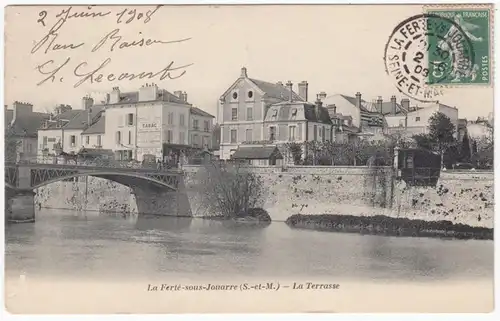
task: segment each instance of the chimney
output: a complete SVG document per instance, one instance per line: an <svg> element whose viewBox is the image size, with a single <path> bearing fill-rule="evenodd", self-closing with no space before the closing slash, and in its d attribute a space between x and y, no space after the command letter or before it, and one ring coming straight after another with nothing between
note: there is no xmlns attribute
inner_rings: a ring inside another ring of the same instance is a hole
<svg viewBox="0 0 500 321"><path fill-rule="evenodd" d="M379 96L377 100L377 107L376 107L378 112L382 115L383 115L383 100L381 96Z"/></svg>
<svg viewBox="0 0 500 321"><path fill-rule="evenodd" d="M361 93L359 92L357 92L355 96L356 96L356 107L359 109L361 109Z"/></svg>
<svg viewBox="0 0 500 321"><path fill-rule="evenodd" d="M16 121L14 120L18 118L17 117L30 114L33 112L33 105L23 102L15 101L13 104L13 117L12 121Z"/></svg>
<svg viewBox="0 0 500 321"><path fill-rule="evenodd" d="M94 102L93 98L92 98L88 96L84 96L82 99L82 107L85 111L86 110L92 107Z"/></svg>
<svg viewBox="0 0 500 321"><path fill-rule="evenodd" d="M120 91L119 87L113 87L112 92L110 94L110 99L109 103L111 104L115 104L119 102L120 100Z"/></svg>
<svg viewBox="0 0 500 321"><path fill-rule="evenodd" d="M87 126L88 128L91 124L92 118L92 107L89 107L87 110Z"/></svg>
<svg viewBox="0 0 500 321"><path fill-rule="evenodd" d="M323 101L327 96L326 92L323 91L319 93L320 100Z"/></svg>
<svg viewBox="0 0 500 321"><path fill-rule="evenodd" d="M240 78L246 78L248 77L247 73L247 69L246 67L242 67L241 69L241 73Z"/></svg>
<svg viewBox="0 0 500 321"><path fill-rule="evenodd" d="M288 87L289 93L289 101L292 102L293 100L293 83L290 81L288 81L286 85Z"/></svg>
<svg viewBox="0 0 500 321"><path fill-rule="evenodd" d="M299 95L304 101L308 101L308 83L307 81L303 81L298 84L298 89Z"/></svg>
<svg viewBox="0 0 500 321"><path fill-rule="evenodd" d="M410 111L410 100L407 98L405 98L401 100L401 105L404 110Z"/></svg>
<svg viewBox="0 0 500 321"><path fill-rule="evenodd" d="M187 94L184 90L184 92L182 92L181 97L180 97L183 102L187 103Z"/></svg>
<svg viewBox="0 0 500 321"><path fill-rule="evenodd" d="M396 96L392 95L394 96L391 96L391 113L392 115L396 115L397 111L397 109Z"/></svg>
<svg viewBox="0 0 500 321"><path fill-rule="evenodd" d="M108 104L109 104L110 100L110 94L108 93L106 93L105 99L105 103Z"/></svg>

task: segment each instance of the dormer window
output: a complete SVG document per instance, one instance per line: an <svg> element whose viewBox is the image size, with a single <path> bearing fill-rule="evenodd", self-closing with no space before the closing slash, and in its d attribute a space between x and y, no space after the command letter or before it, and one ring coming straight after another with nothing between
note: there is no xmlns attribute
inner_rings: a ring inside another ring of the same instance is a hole
<svg viewBox="0 0 500 321"><path fill-rule="evenodd" d="M233 92L232 97L233 99L237 99L238 97L238 93L237 92Z"/></svg>
<svg viewBox="0 0 500 321"><path fill-rule="evenodd" d="M297 114L297 108L293 108L291 112L291 114L292 116L296 116Z"/></svg>
<svg viewBox="0 0 500 321"><path fill-rule="evenodd" d="M249 99L253 98L253 91L249 91L248 94L248 98L251 98Z"/></svg>
<svg viewBox="0 0 500 321"><path fill-rule="evenodd" d="M276 109L275 108L272 112L272 117L277 117L278 110Z"/></svg>

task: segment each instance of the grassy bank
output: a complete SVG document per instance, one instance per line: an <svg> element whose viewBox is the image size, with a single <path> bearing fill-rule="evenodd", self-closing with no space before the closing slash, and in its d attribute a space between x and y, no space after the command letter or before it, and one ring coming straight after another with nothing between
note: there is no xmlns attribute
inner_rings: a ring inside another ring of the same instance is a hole
<svg viewBox="0 0 500 321"><path fill-rule="evenodd" d="M478 239L493 240L493 229L481 227L474 227L463 224L455 224L450 221L435 221L413 220L405 218L394 218L386 216L369 216L361 217L345 215L303 215L297 214L288 218L286 222L290 227L323 231L329 231L353 233L395 236L432 237L467 239Z"/></svg>

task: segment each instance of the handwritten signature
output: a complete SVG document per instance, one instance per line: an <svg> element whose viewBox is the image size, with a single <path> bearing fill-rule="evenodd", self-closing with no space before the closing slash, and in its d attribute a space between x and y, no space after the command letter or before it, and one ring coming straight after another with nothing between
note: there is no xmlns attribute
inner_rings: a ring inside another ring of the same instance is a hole
<svg viewBox="0 0 500 321"><path fill-rule="evenodd" d="M113 51L116 49L123 49L133 47L145 47L150 46L154 44L168 44L184 42L189 40L192 38L187 38L176 40L168 41L156 40L148 38L149 39L142 38L138 40L130 41L122 41L122 36L119 35L120 29L116 28L104 36L93 48L90 52L96 52L104 45L108 42L112 42L109 51ZM139 34L143 34L140 31Z"/></svg>
<svg viewBox="0 0 500 321"><path fill-rule="evenodd" d="M179 66L176 66L174 61L169 62L165 67L158 71L143 71L136 73L122 72L118 74L116 73L104 73L102 70L112 62L111 58L107 58L96 68L87 71L83 70L88 66L88 62L83 62L77 65L73 71L74 76L78 77L80 79L73 85L74 89L85 83L100 83L104 81L112 82L115 81L141 79L147 78L148 79L158 78L159 80L172 79L178 79L186 74L186 69L194 64L193 63ZM70 56L60 65L54 68L55 60L49 60L39 65L35 68L39 73L46 76L43 80L37 83L37 87L47 82L54 82L56 81L63 82L65 77L61 76L63 68L64 70L71 60Z"/></svg>

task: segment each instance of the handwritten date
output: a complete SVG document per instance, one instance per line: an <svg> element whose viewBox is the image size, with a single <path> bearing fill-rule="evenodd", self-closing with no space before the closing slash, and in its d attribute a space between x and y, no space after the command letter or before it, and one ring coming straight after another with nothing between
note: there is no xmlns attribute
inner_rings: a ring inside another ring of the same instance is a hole
<svg viewBox="0 0 500 321"><path fill-rule="evenodd" d="M189 64L178 66L176 66L174 61L169 62L167 65L160 70L154 71L143 71L136 73L123 72L119 73L105 73L104 69L112 62L111 58L107 58L95 68L88 68L88 62L83 62L77 65L73 70L73 75L79 79L72 87L76 88L85 83L100 83L104 81L110 81L108 82L127 80L142 79L146 78L149 79L158 78L159 80L172 79L178 79L186 74L186 69L194 64ZM66 69L71 60L70 56L60 65L55 67L55 60L49 60L39 65L35 68L39 73L46 77L36 84L39 86L48 82L64 82L63 70Z"/></svg>

